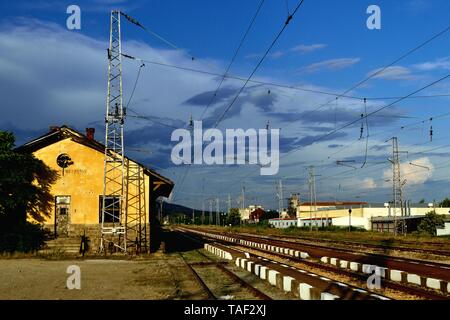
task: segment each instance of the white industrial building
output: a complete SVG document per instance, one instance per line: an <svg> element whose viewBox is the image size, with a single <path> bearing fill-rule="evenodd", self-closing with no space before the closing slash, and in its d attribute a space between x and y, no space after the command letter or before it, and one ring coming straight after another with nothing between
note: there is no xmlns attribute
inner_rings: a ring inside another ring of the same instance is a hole
<svg viewBox="0 0 450 320"><path fill-rule="evenodd" d="M415 220L417 221L431 211L435 211L437 214L449 216L450 212L450 208L437 206L432 203L424 204L412 204L409 202L405 202L402 216L400 208L392 208L389 203L344 202L316 202L315 204L301 203L297 208L297 219L270 219L268 223L277 228L286 228L291 226L304 227L312 226L317 227L335 226L346 227L350 226L367 230L374 230L382 232L391 231L394 219L411 221ZM436 230L438 235L450 235L450 220L446 221L445 226Z"/></svg>

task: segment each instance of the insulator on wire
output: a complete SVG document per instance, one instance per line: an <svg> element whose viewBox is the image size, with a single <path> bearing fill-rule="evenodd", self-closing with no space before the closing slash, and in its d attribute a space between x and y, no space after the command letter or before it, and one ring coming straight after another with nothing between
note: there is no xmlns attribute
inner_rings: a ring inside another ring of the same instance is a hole
<svg viewBox="0 0 450 320"><path fill-rule="evenodd" d="M269 94L271 94L271 90L269 88L268 93Z"/></svg>
<svg viewBox="0 0 450 320"><path fill-rule="evenodd" d="M430 142L434 141L433 140L433 128L431 123L430 128ZM430 122L432 122L433 118L430 118Z"/></svg>
<svg viewBox="0 0 450 320"><path fill-rule="evenodd" d="M360 139L362 139L364 130L364 124L362 121L360 131ZM365 117L364 116L364 114L361 114L361 118Z"/></svg>

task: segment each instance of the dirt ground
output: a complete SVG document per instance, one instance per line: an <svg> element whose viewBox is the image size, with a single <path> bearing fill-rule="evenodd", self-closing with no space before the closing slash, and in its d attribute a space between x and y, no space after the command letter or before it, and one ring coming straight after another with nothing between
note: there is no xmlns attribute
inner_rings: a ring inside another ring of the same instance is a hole
<svg viewBox="0 0 450 320"><path fill-rule="evenodd" d="M0 299L115 299L204 299L204 294L190 274L181 258L174 255L167 256L155 254L151 259L141 260L114 260L110 259L70 260L55 261L35 259L0 259ZM71 275L66 272L69 265L76 265L80 267L81 273L81 290L74 289L70 290L66 287L66 280Z"/></svg>

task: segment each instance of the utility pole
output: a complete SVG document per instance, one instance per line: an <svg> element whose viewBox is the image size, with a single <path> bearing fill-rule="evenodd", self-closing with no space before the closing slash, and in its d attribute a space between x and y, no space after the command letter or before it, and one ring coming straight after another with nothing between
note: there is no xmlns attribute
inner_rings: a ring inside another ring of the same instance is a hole
<svg viewBox="0 0 450 320"><path fill-rule="evenodd" d="M242 209L245 210L245 183L243 183L242 190Z"/></svg>
<svg viewBox="0 0 450 320"><path fill-rule="evenodd" d="M392 180L393 184L393 207L394 229L394 236L398 235L397 234L397 230L398 226L397 221L397 208L400 208L401 217L403 217L403 193L402 189L406 181L402 182L401 178L400 163L400 153L408 153L404 151L399 151L398 146L398 141L397 137L393 137L385 142L392 140L392 159L388 159L392 164L392 172L393 176ZM401 223L405 223L404 219ZM405 229L402 227L403 231Z"/></svg>
<svg viewBox="0 0 450 320"><path fill-rule="evenodd" d="M209 199L209 219L208 224L211 225L212 223L212 208L213 200L211 199Z"/></svg>
<svg viewBox="0 0 450 320"><path fill-rule="evenodd" d="M283 209L283 200L284 202L283 193L283 188L282 181L281 178L278 182L278 184L276 190L277 191L276 193L278 198L278 202L279 218L281 218L281 216Z"/></svg>
<svg viewBox="0 0 450 320"><path fill-rule="evenodd" d="M216 225L220 225L220 212L219 214L220 208L219 199L217 196L216 201Z"/></svg>
<svg viewBox="0 0 450 320"><path fill-rule="evenodd" d="M310 231L312 231L312 208L314 204L314 215L315 221L317 218L317 201L315 187L315 177L318 175L315 175L315 170L314 166L310 166L308 172L309 172L309 176L308 180L310 196ZM317 228L317 221L316 223L315 222Z"/></svg>
<svg viewBox="0 0 450 320"><path fill-rule="evenodd" d="M192 213L192 224L195 224L195 212L193 208Z"/></svg>
<svg viewBox="0 0 450 320"><path fill-rule="evenodd" d="M202 204L202 211L201 218L201 222L202 226L204 224L205 214L205 203L203 199Z"/></svg>
<svg viewBox="0 0 450 320"><path fill-rule="evenodd" d="M205 207L204 190L204 177L202 180L202 211L201 222L202 226L204 224L205 214Z"/></svg>

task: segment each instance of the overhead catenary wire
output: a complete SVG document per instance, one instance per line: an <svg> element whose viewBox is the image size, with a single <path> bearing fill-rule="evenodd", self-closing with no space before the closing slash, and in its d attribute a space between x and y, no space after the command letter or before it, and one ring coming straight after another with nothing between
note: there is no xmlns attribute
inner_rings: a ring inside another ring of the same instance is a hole
<svg viewBox="0 0 450 320"><path fill-rule="evenodd" d="M132 17L122 12L120 13L131 23L136 25L149 34L157 38L164 43L169 46L176 50L181 51L185 51L176 45L162 36L155 32L142 25L141 23ZM191 61L192 60L196 59L192 56L191 57Z"/></svg>
<svg viewBox="0 0 450 320"><path fill-rule="evenodd" d="M236 59L240 51L243 46L246 39L260 12L265 0L261 0L258 6L256 11L253 16L244 34L241 39L239 44L234 53L231 60L226 69L215 91L207 105L205 107L199 119L203 119L204 115L208 109L215 99L224 81Z"/></svg>
<svg viewBox="0 0 450 320"><path fill-rule="evenodd" d="M213 128L216 128L224 118L229 111L237 100L253 76L257 71L264 61L267 56L271 50L275 45L292 19L304 2L304 0L301 0L293 11L286 19L283 26L269 46L250 74L245 82L231 102L221 115L219 117L215 123Z"/></svg>
<svg viewBox="0 0 450 320"><path fill-rule="evenodd" d="M345 124L336 129L329 132L311 141L311 144L315 143L322 140L327 137L351 126L358 122L376 114L377 113L398 103L409 97L414 95L427 89L449 78L450 74L444 76L406 95L396 100L391 103L385 105L365 115L364 115L363 119L356 119ZM304 147L302 146L292 149L286 153L282 156L280 156L280 159L284 158ZM247 175L238 177L240 180L244 179L251 175L254 171Z"/></svg>
<svg viewBox="0 0 450 320"><path fill-rule="evenodd" d="M259 80L252 79L248 82L268 86L276 87L291 90L306 92L315 94L326 95L335 97L340 96L340 98L344 98L363 101L365 97L361 97L353 95L340 95L340 93L314 89L311 89L299 86ZM197 73L222 78L224 74L217 72L204 70L188 67L168 63L146 59L129 55L122 52L122 56L134 60L157 66L179 70L189 72ZM412 97L407 98L409 99L441 98L450 97L450 94L431 94L429 95L419 95ZM386 96L384 97L366 97L367 101L380 100L394 100L400 98L400 96ZM245 82L246 78L230 74L226 74L224 78Z"/></svg>
<svg viewBox="0 0 450 320"><path fill-rule="evenodd" d="M371 73L365 78L350 87L337 96L339 98L345 95L364 84L371 79L381 74L389 68L393 66L413 53L419 50L434 40L438 38L443 35L450 30L450 26L449 26L427 39L423 42L411 49L406 52L383 67L378 69ZM315 112L320 109L330 104L335 99L331 99L326 102L321 104L318 106L307 112L307 114L310 113ZM296 122L294 121L289 124L286 127ZM398 98L394 100L399 100Z"/></svg>

